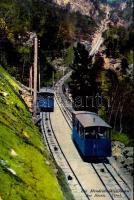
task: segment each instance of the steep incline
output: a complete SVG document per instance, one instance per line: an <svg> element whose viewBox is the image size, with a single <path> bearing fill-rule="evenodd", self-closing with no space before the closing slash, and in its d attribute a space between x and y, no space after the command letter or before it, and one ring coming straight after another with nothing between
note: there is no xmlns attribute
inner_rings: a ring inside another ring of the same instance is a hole
<svg viewBox="0 0 134 200"><path fill-rule="evenodd" d="M5 71L1 66L0 69L0 199L5 200L42 200L46 199L51 200L63 200L64 198L54 172L55 167L46 150L38 130L33 124L29 113L24 103L19 96L20 87Z"/></svg>

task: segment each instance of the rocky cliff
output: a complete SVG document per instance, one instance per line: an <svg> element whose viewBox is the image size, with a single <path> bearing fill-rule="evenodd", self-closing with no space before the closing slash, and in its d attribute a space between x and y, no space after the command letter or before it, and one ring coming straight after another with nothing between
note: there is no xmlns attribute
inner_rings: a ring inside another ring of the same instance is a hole
<svg viewBox="0 0 134 200"><path fill-rule="evenodd" d="M84 15L87 15L92 17L97 16L100 8L100 5L97 0L53 0L53 2L63 7L71 10L72 11L78 12L77 11Z"/></svg>

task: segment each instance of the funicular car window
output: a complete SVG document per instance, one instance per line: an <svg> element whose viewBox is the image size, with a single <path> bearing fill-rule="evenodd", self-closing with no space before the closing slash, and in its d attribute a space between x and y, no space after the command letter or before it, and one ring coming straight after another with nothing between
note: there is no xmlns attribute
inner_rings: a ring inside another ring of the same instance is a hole
<svg viewBox="0 0 134 200"><path fill-rule="evenodd" d="M96 137L96 132L94 128L87 127L86 129L85 127L85 138L90 138L95 139Z"/></svg>
<svg viewBox="0 0 134 200"><path fill-rule="evenodd" d="M105 127L100 127L100 131L98 128L98 134L99 138L108 138L109 136L109 129L108 129Z"/></svg>

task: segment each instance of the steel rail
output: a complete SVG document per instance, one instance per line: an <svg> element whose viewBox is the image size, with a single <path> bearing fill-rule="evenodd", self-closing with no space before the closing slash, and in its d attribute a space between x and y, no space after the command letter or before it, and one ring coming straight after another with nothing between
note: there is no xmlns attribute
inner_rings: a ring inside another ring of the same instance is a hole
<svg viewBox="0 0 134 200"><path fill-rule="evenodd" d="M68 167L67 171L68 170L70 170L70 171L76 180L77 183L80 188L80 191L82 191L82 193L85 197L84 199L90 200L89 196L88 195L84 189L78 178L75 173L66 157L62 149L54 132L51 121L50 117L50 113L47 113L46 118L47 116L46 126L48 127L45 127L44 116L42 112L42 132L45 139L45 142L47 142L47 145L50 152L53 158L58 165L58 163L56 157L62 157L63 155L64 160L65 161L61 160L62 162L66 162L66 163ZM57 149L56 151L52 150L55 146ZM51 141L49 137L50 135L50 131L51 133ZM47 133L46 130L47 130L49 129L49 130ZM53 154L55 153L56 155ZM63 170L64 172L64 169ZM72 192L73 194L73 191Z"/></svg>
<svg viewBox="0 0 134 200"><path fill-rule="evenodd" d="M68 115L67 117L67 111L65 112L64 110L63 112L62 106L59 105L58 98L56 98L57 104L58 104L61 111L66 121L70 128L71 130L72 126L71 124L72 122L70 119L70 123L67 119L67 118L69 119ZM115 182L120 188L121 190L125 195L128 200L132 200L130 198L123 189L122 187L110 171L108 168L107 170L110 176L112 176L112 177ZM106 190L110 196L112 200L114 200L113 196L111 194L107 188L107 187L102 179L102 178L93 165L92 163L92 166L97 174L100 180L106 189ZM119 177L129 190L130 192L131 190L130 188L124 179L122 177L112 165L113 164L109 164L109 166L111 166L117 175ZM56 88L56 94L60 95L59 94L61 93L57 91L57 90ZM62 104L64 104L64 100L62 98ZM71 115L71 111L68 110L68 111ZM64 105L64 109L68 109L65 107ZM65 96L64 93L63 95ZM107 168L106 165L105 167ZM62 88L62 85L61 86Z"/></svg>

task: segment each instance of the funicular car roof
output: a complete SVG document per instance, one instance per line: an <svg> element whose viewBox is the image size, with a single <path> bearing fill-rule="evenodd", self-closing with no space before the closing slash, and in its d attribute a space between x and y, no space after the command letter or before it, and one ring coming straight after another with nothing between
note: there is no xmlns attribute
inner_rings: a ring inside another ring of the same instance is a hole
<svg viewBox="0 0 134 200"><path fill-rule="evenodd" d="M54 90L52 88L42 87L44 88L40 88L39 93L49 93L54 94Z"/></svg>
<svg viewBox="0 0 134 200"><path fill-rule="evenodd" d="M73 113L78 120L84 128L91 127L102 127L111 128L111 126L109 125L95 113L94 112L82 111L74 111Z"/></svg>

